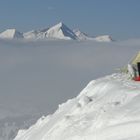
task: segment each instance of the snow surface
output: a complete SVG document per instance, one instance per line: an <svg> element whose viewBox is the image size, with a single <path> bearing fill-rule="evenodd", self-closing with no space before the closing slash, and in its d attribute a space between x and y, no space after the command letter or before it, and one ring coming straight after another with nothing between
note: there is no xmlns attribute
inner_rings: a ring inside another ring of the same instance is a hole
<svg viewBox="0 0 140 140"><path fill-rule="evenodd" d="M18 31L15 29L8 29L4 31L5 32L0 33L0 38L7 39L19 39L23 38L23 34Z"/></svg>
<svg viewBox="0 0 140 140"><path fill-rule="evenodd" d="M40 118L35 125L31 126L28 130L20 130L18 134L14 140L74 140L132 140L136 140L140 139L140 83L130 80L128 75L120 74L113 74L113 75L98 79L90 82L84 90L76 97L70 100L63 104L59 105L59 107L55 113L46 117Z"/></svg>

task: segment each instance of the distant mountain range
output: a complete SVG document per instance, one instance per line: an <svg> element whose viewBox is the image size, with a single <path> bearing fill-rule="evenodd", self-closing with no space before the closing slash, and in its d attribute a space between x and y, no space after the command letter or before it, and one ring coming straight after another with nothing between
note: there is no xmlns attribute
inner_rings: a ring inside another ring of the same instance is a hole
<svg viewBox="0 0 140 140"><path fill-rule="evenodd" d="M16 30L17 29L8 29L0 33L0 38L3 39L18 39L35 40L67 40L82 40L80 41L87 40L91 40L101 42L109 42L113 41L111 36L107 35L105 35L93 37L90 36L85 33L84 33L79 30L73 30L66 26L64 23L61 22L57 24L56 25L49 28L44 29L40 30L33 30L28 32L22 33L21 32Z"/></svg>

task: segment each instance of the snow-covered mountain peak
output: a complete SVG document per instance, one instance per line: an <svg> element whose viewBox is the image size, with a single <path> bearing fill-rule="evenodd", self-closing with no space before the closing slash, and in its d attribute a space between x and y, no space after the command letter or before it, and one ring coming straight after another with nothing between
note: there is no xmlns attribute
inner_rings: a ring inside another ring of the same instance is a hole
<svg viewBox="0 0 140 140"><path fill-rule="evenodd" d="M51 140L93 140L93 139L100 140L129 140L131 139L136 140L140 139L140 108L140 84L137 82L129 80L128 76L123 74L115 74L90 82L86 88L76 97L59 106L59 109L52 115L47 117L43 117L34 125L27 130L20 130L15 140L42 140L46 139Z"/></svg>
<svg viewBox="0 0 140 140"><path fill-rule="evenodd" d="M21 38L19 39L23 38L23 34L15 29L8 29L4 31L5 32L0 33L0 38L7 39L17 39Z"/></svg>
<svg viewBox="0 0 140 140"><path fill-rule="evenodd" d="M76 40L77 38L77 37L73 31L67 27L64 23L61 22L48 29L46 36L49 38L59 39L70 40Z"/></svg>
<svg viewBox="0 0 140 140"><path fill-rule="evenodd" d="M9 32L14 33L16 32L16 29L12 28L14 29L8 29L5 31Z"/></svg>
<svg viewBox="0 0 140 140"><path fill-rule="evenodd" d="M66 26L63 22L60 22L53 27L55 27L62 28L60 27Z"/></svg>
<svg viewBox="0 0 140 140"><path fill-rule="evenodd" d="M94 40L94 38L87 35L86 33L82 32L78 29L74 29L73 31L76 35L79 40Z"/></svg>

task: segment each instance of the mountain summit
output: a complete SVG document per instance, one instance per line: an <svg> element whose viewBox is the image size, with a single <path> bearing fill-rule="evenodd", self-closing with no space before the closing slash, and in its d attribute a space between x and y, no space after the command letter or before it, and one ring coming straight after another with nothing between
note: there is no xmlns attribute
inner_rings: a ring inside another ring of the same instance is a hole
<svg viewBox="0 0 140 140"><path fill-rule="evenodd" d="M0 38L7 39L17 39L21 38L19 39L23 38L23 34L15 29L8 29L4 31L5 32L0 33Z"/></svg>
<svg viewBox="0 0 140 140"><path fill-rule="evenodd" d="M56 25L48 29L46 36L49 38L59 39L72 40L76 40L77 38L77 37L73 31L67 27L64 23L61 22Z"/></svg>

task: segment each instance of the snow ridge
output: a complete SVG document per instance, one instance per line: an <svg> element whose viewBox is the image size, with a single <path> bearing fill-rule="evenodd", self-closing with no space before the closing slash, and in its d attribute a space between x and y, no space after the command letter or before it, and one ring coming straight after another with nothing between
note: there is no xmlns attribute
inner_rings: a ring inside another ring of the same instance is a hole
<svg viewBox="0 0 140 140"><path fill-rule="evenodd" d="M77 97L67 101L67 102L59 106L58 110L53 114L46 117L42 117L42 118L38 120L36 124L32 126L27 130L20 130L18 134L14 140L42 140L46 139L51 140L67 140L91 140L95 139L100 140L107 140L105 139L114 140L130 140L128 139L135 140L140 139L140 109L140 87L139 83L129 80L127 75L119 74L113 74L113 75L92 81L88 85Z"/></svg>

